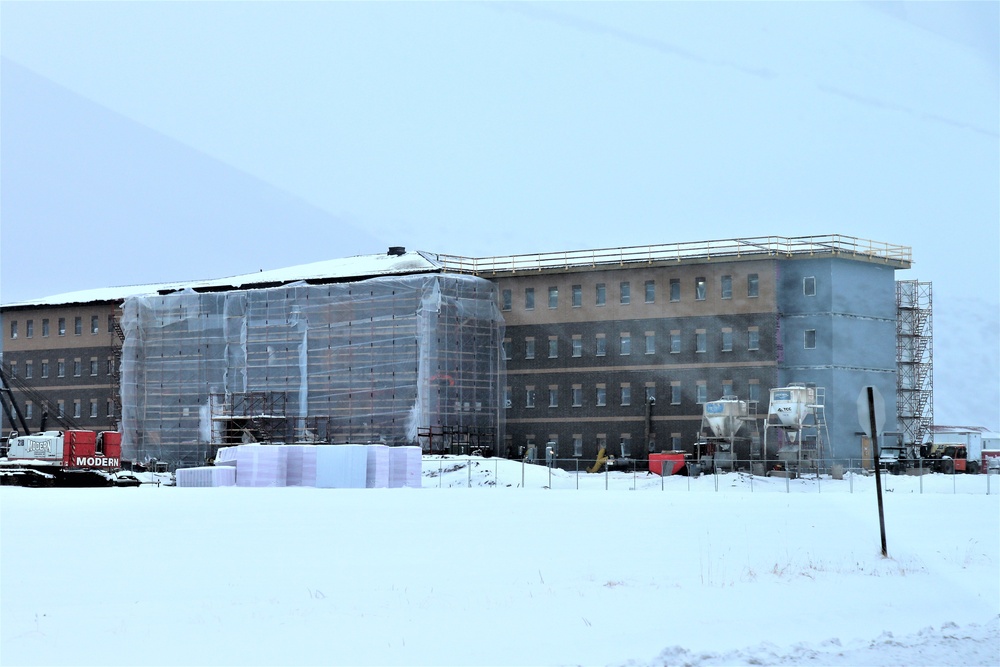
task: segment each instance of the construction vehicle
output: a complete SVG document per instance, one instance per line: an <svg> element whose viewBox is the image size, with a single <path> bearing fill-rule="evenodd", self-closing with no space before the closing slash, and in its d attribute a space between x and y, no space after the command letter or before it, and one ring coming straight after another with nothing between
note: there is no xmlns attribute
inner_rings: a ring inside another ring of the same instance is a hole
<svg viewBox="0 0 1000 667"><path fill-rule="evenodd" d="M21 436L15 429L6 441L0 463L0 484L16 486L50 486L73 487L110 486L137 486L141 483L134 475L120 471L121 433L114 431L97 432L75 428L64 430L44 430L44 413L42 430L32 433L12 394L7 375L0 369L0 404L12 427L26 434Z"/></svg>
<svg viewBox="0 0 1000 667"><path fill-rule="evenodd" d="M910 466L947 474L961 473L979 474L982 469L981 459L982 455L981 451L970 451L969 445L958 443L938 443L921 446L921 460L909 461Z"/></svg>

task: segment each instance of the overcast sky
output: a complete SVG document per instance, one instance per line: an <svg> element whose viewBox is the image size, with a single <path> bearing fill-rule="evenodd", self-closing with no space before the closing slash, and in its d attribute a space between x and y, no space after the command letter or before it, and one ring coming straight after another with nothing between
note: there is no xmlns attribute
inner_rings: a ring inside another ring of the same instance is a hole
<svg viewBox="0 0 1000 667"><path fill-rule="evenodd" d="M845 234L913 247L914 268L897 276L934 282L935 304L969 298L995 321L1000 305L1000 172L998 3L751 3L392 3L2 2L0 299L5 303L83 288L224 276L350 255L384 252L388 245L475 256L774 235Z"/></svg>

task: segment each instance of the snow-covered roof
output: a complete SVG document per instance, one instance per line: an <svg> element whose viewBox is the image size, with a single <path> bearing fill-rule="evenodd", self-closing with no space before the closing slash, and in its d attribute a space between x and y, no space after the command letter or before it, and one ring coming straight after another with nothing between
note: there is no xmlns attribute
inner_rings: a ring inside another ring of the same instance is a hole
<svg viewBox="0 0 1000 667"><path fill-rule="evenodd" d="M117 302L129 297L151 295L186 289L232 288L236 289L267 285L284 284L301 281L337 281L393 275L405 275L441 271L441 265L419 250L398 254L366 255L320 261L308 264L215 279L102 288L70 292L18 302L3 304L4 308L63 305L100 302Z"/></svg>

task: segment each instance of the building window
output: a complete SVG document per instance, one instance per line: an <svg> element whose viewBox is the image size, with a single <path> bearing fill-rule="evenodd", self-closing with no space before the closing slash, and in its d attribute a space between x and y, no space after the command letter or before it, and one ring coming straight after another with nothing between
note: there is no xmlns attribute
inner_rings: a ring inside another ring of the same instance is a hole
<svg viewBox="0 0 1000 667"><path fill-rule="evenodd" d="M573 457L582 457L583 453L583 441L582 434L573 434Z"/></svg>
<svg viewBox="0 0 1000 667"><path fill-rule="evenodd" d="M25 362L25 378L30 380L33 376L33 362L29 360Z"/></svg>
<svg viewBox="0 0 1000 667"><path fill-rule="evenodd" d="M596 406L606 406L606 386L603 384L598 384L596 388Z"/></svg>
<svg viewBox="0 0 1000 667"><path fill-rule="evenodd" d="M670 302L679 302L681 298L681 284L679 279L670 279L669 283L670 295Z"/></svg>
<svg viewBox="0 0 1000 667"><path fill-rule="evenodd" d="M57 363L57 377L61 378L65 376L65 364L64 360L59 360Z"/></svg>
<svg viewBox="0 0 1000 667"><path fill-rule="evenodd" d="M671 446L673 451L681 451L682 447L681 438L681 433L671 433Z"/></svg>
<svg viewBox="0 0 1000 667"><path fill-rule="evenodd" d="M65 417L65 404L64 400L57 400L57 413L59 417Z"/></svg>
<svg viewBox="0 0 1000 667"><path fill-rule="evenodd" d="M113 363L112 358L108 358L107 361L107 375L112 375L113 371Z"/></svg>
<svg viewBox="0 0 1000 667"><path fill-rule="evenodd" d="M732 299L732 275L723 275L721 278L721 299Z"/></svg>
<svg viewBox="0 0 1000 667"><path fill-rule="evenodd" d="M721 348L723 352L728 352L732 351L733 347L733 333L731 328L724 328L722 331L722 348Z"/></svg>
<svg viewBox="0 0 1000 667"><path fill-rule="evenodd" d="M606 338L604 334L597 334L596 341L596 356L606 356Z"/></svg>
<svg viewBox="0 0 1000 667"><path fill-rule="evenodd" d="M807 329L804 333L804 349L816 349L816 330L812 329Z"/></svg>
<svg viewBox="0 0 1000 667"><path fill-rule="evenodd" d="M18 339L18 321L10 321L10 339Z"/></svg>
<svg viewBox="0 0 1000 667"><path fill-rule="evenodd" d="M550 457L554 460L558 460L559 451L558 446L558 434L550 434L546 445L547 451L546 453L548 459Z"/></svg>
<svg viewBox="0 0 1000 667"><path fill-rule="evenodd" d="M572 340L572 357L582 357L582 339L581 335L573 335Z"/></svg>
<svg viewBox="0 0 1000 667"><path fill-rule="evenodd" d="M630 282L620 282L620 303L624 305L630 304Z"/></svg>
<svg viewBox="0 0 1000 667"><path fill-rule="evenodd" d="M621 458L628 458L632 456L631 438L631 434L621 434L620 445Z"/></svg>
<svg viewBox="0 0 1000 667"><path fill-rule="evenodd" d="M534 288L530 287L525 288L525 310L533 310L535 306L535 297Z"/></svg>
<svg viewBox="0 0 1000 667"><path fill-rule="evenodd" d="M732 380L724 380L722 384L722 396L730 396L734 395L734 386Z"/></svg>
<svg viewBox="0 0 1000 667"><path fill-rule="evenodd" d="M809 276L811 277L803 277L803 292L805 296L815 296L816 292L816 284L815 277Z"/></svg>
<svg viewBox="0 0 1000 667"><path fill-rule="evenodd" d="M99 333L99 317L96 315L91 315L91 333L95 335Z"/></svg>
<svg viewBox="0 0 1000 667"><path fill-rule="evenodd" d="M748 336L747 340L748 342L748 350L759 350L759 329L756 327L750 327L747 332Z"/></svg>
<svg viewBox="0 0 1000 667"><path fill-rule="evenodd" d="M532 386L527 386L525 392L525 408L535 408L535 388Z"/></svg>
<svg viewBox="0 0 1000 667"><path fill-rule="evenodd" d="M41 378L49 378L49 364L47 360L43 360L41 363Z"/></svg>
<svg viewBox="0 0 1000 667"><path fill-rule="evenodd" d="M749 400L755 402L759 402L760 398L760 386L757 380L751 380L748 386L749 394Z"/></svg>
<svg viewBox="0 0 1000 667"><path fill-rule="evenodd" d="M751 298L758 297L759 295L759 281L758 274L754 273L748 275L747 282L747 296Z"/></svg>
<svg viewBox="0 0 1000 667"><path fill-rule="evenodd" d="M702 277L697 277L695 286L696 290L696 300L705 300L707 293L707 285L706 278Z"/></svg>
<svg viewBox="0 0 1000 667"><path fill-rule="evenodd" d="M66 321L64 317L60 317L58 320L58 327L57 332L59 336L66 336Z"/></svg>
<svg viewBox="0 0 1000 667"><path fill-rule="evenodd" d="M696 353L703 353L707 351L707 333L705 329L696 330Z"/></svg>
<svg viewBox="0 0 1000 667"><path fill-rule="evenodd" d="M527 337L525 340L525 359L535 359L535 339L532 337Z"/></svg>
<svg viewBox="0 0 1000 667"><path fill-rule="evenodd" d="M97 376L98 372L98 362L97 358L91 358L90 363L90 376Z"/></svg>
<svg viewBox="0 0 1000 667"><path fill-rule="evenodd" d="M74 377L80 377L82 374L82 363L80 359L75 359L73 363L73 373Z"/></svg>
<svg viewBox="0 0 1000 667"><path fill-rule="evenodd" d="M631 401L631 388L629 383L621 383L621 406L629 406Z"/></svg>
<svg viewBox="0 0 1000 667"><path fill-rule="evenodd" d="M626 332L622 332L620 335L620 355L625 356L630 355L631 351L631 342L630 333Z"/></svg>
<svg viewBox="0 0 1000 667"><path fill-rule="evenodd" d="M508 360L512 359L512 343L511 339L507 338L502 341L502 352L504 360Z"/></svg>
<svg viewBox="0 0 1000 667"><path fill-rule="evenodd" d="M26 338L33 338L34 329L33 324L33 320L29 318L26 322L25 332L26 334Z"/></svg>
<svg viewBox="0 0 1000 667"><path fill-rule="evenodd" d="M81 412L81 401L78 399L73 401L73 418L80 418L82 413Z"/></svg>
<svg viewBox="0 0 1000 667"><path fill-rule="evenodd" d="M510 386L506 386L504 392L504 405L506 409L512 409L512 390Z"/></svg>
<svg viewBox="0 0 1000 667"><path fill-rule="evenodd" d="M595 439L598 452L599 453L603 450L607 454L607 439L606 434L598 434Z"/></svg>
<svg viewBox="0 0 1000 667"><path fill-rule="evenodd" d="M655 280L647 280L644 285L645 293L645 303L655 303Z"/></svg>
<svg viewBox="0 0 1000 667"><path fill-rule="evenodd" d="M571 289L572 303L572 307L577 308L582 307L582 285L573 285Z"/></svg>
<svg viewBox="0 0 1000 667"><path fill-rule="evenodd" d="M106 416L109 417L114 417L114 403L109 399L106 404L106 411L107 409Z"/></svg>
<svg viewBox="0 0 1000 667"><path fill-rule="evenodd" d="M558 358L558 338L554 336L550 336L548 340L548 358Z"/></svg>
<svg viewBox="0 0 1000 667"><path fill-rule="evenodd" d="M18 378L18 367L16 361L12 361L9 365L9 370L11 378Z"/></svg>
<svg viewBox="0 0 1000 667"><path fill-rule="evenodd" d="M670 333L670 351L673 355L681 352L681 336L679 330L672 330Z"/></svg>
<svg viewBox="0 0 1000 667"><path fill-rule="evenodd" d="M582 407L582 385L577 384L572 386L572 407Z"/></svg>
<svg viewBox="0 0 1000 667"><path fill-rule="evenodd" d="M645 399L646 403L654 402L655 404L656 398L656 389L655 384L647 384L645 387Z"/></svg>
<svg viewBox="0 0 1000 667"><path fill-rule="evenodd" d="M501 309L504 311L510 311L512 308L512 289L503 289L501 292Z"/></svg>
<svg viewBox="0 0 1000 667"><path fill-rule="evenodd" d="M605 283L598 283L596 286L596 306L604 306L606 302L606 287Z"/></svg>
<svg viewBox="0 0 1000 667"><path fill-rule="evenodd" d="M554 408L558 407L558 387L554 385L549 387L549 407Z"/></svg>
<svg viewBox="0 0 1000 667"><path fill-rule="evenodd" d="M50 333L50 327L48 318L42 318L42 337L48 337Z"/></svg>
<svg viewBox="0 0 1000 667"><path fill-rule="evenodd" d="M679 381L673 381L670 386L671 392L671 399L670 401L672 405L680 405L681 403L682 392L681 391L681 385Z"/></svg>
<svg viewBox="0 0 1000 667"><path fill-rule="evenodd" d="M699 382L697 386L697 404L703 404L707 402L707 386L705 382Z"/></svg>
<svg viewBox="0 0 1000 667"><path fill-rule="evenodd" d="M25 416L26 420L31 420L33 417L33 404L31 401L27 401L25 405Z"/></svg>
<svg viewBox="0 0 1000 667"><path fill-rule="evenodd" d="M90 418L98 418L98 405L96 399L90 399Z"/></svg>
<svg viewBox="0 0 1000 667"><path fill-rule="evenodd" d="M558 287L548 287L548 309L558 309Z"/></svg>
<svg viewBox="0 0 1000 667"><path fill-rule="evenodd" d="M82 317L77 315L74 319L74 335L82 335Z"/></svg>
<svg viewBox="0 0 1000 667"><path fill-rule="evenodd" d="M655 332L645 332L644 338L645 346L645 354L650 355L655 353Z"/></svg>

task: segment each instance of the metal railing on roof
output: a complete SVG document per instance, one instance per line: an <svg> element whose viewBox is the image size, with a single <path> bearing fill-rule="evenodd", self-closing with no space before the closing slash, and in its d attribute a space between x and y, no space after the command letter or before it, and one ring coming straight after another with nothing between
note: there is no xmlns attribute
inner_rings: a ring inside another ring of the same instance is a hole
<svg viewBox="0 0 1000 667"><path fill-rule="evenodd" d="M839 235L792 237L770 236L602 249L553 252L496 257L474 258L442 254L432 255L448 271L477 274L506 273L644 263L652 264L673 261L721 259L725 258L792 257L815 255L837 255L864 260L897 263L906 269L912 261L911 247Z"/></svg>

